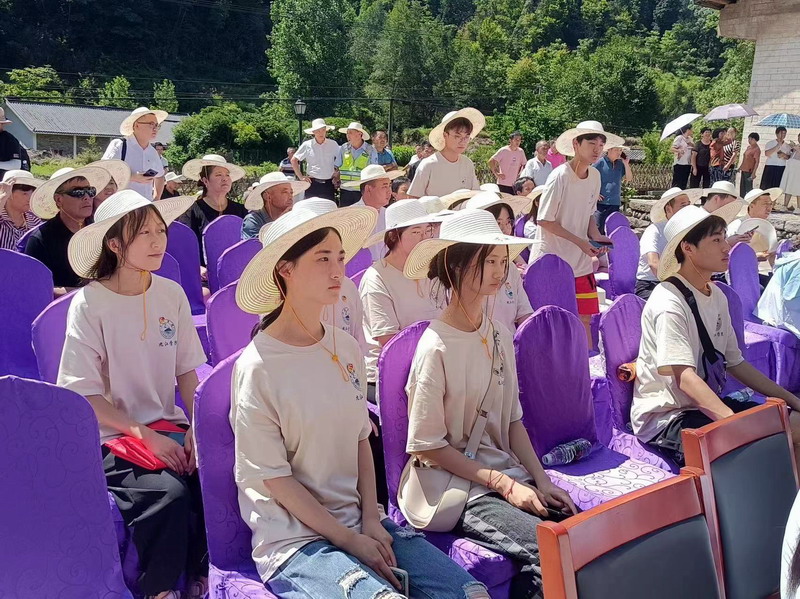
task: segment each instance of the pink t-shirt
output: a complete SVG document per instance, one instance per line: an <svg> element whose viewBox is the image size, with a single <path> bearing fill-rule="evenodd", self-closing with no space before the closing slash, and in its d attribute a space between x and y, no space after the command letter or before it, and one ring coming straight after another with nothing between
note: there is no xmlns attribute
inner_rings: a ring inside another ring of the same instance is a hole
<svg viewBox="0 0 800 599"><path fill-rule="evenodd" d="M524 151L520 148L516 150L511 150L509 146L504 146L497 151L491 158L497 161L501 169L502 176L497 178L498 185L511 186L515 182L526 163L526 157Z"/></svg>
<svg viewBox="0 0 800 599"><path fill-rule="evenodd" d="M549 149L547 155L547 159L552 165L554 169L566 162L566 158L563 154L559 154L553 153L553 149Z"/></svg>

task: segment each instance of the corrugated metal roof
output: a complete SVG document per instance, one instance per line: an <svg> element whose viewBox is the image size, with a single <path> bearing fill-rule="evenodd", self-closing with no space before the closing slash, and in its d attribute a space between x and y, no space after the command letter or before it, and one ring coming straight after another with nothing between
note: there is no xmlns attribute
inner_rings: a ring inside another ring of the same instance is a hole
<svg viewBox="0 0 800 599"><path fill-rule="evenodd" d="M24 126L34 133L41 134L71 135L105 137L120 137L119 127L121 122L130 114L130 110L114 108L23 101L7 98L5 103ZM179 114L170 114L167 120L163 123L156 140L167 144L173 140L172 128L187 115Z"/></svg>

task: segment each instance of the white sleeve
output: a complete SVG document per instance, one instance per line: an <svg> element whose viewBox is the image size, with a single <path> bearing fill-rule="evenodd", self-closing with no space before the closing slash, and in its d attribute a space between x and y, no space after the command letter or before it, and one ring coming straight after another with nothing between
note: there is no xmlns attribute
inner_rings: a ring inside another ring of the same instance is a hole
<svg viewBox="0 0 800 599"><path fill-rule="evenodd" d="M107 354L102 335L100 323L93 319L89 307L84 298L82 290L74 297L68 312L66 336L58 372L57 385L68 389L86 397L93 395L104 395L106 388L102 372L102 364L107 361Z"/></svg>
<svg viewBox="0 0 800 599"><path fill-rule="evenodd" d="M640 240L640 255L645 256L649 253L658 253L658 249L656 244L658 233L656 226L651 225L646 228Z"/></svg>
<svg viewBox="0 0 800 599"><path fill-rule="evenodd" d="M123 139L116 138L111 140L104 153L101 160L122 159L122 151Z"/></svg>
<svg viewBox="0 0 800 599"><path fill-rule="evenodd" d="M554 176L552 174L548 178L541 196L537 220L540 221L557 222L559 216L563 195L564 188L561 176Z"/></svg>
<svg viewBox="0 0 800 599"><path fill-rule="evenodd" d="M431 162L424 160L420 162L408 191L409 196L421 197L425 196L430 179Z"/></svg>

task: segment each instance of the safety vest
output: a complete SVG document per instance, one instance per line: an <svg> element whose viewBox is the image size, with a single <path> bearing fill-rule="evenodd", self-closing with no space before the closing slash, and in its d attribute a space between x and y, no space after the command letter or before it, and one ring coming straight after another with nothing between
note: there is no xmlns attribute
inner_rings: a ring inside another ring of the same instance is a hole
<svg viewBox="0 0 800 599"><path fill-rule="evenodd" d="M370 164L370 156L369 145L365 143L360 147L364 149L357 158L354 158L352 152L350 144L346 144L341 167L339 169L341 181L355 181L360 180L360 174L363 169Z"/></svg>

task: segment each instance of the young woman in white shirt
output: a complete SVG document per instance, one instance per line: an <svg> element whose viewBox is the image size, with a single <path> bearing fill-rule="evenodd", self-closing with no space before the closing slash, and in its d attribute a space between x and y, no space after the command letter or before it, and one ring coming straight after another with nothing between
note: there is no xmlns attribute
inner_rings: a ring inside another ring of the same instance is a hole
<svg viewBox="0 0 800 599"><path fill-rule="evenodd" d="M95 223L80 230L70 241L68 253L72 269L90 282L76 293L70 306L57 384L85 396L93 407L99 423L104 468L109 490L115 499L126 524L132 527L140 565L139 591L148 597L178 599L177 588L181 577L201 583L193 597L202 594L207 573L205 534L191 427L192 403L198 380L194 369L207 361L194 326L187 297L178 284L150 273L159 269L167 246L167 226L192 204L193 197L179 197L154 203L132 190L124 190L109 197L96 211ZM121 457L125 453L111 447L124 442L139 448L150 458L151 464ZM188 414L175 404L176 382Z"/></svg>
<svg viewBox="0 0 800 599"><path fill-rule="evenodd" d="M414 356L407 386L409 405L409 427L406 451L417 460L445 470L471 482L468 501L454 531L519 562L523 571L513 581L511 597L541 597L541 583L536 526L548 513L547 508L574 514L577 510L566 492L553 484L542 467L523 424L511 331L492 321L484 311L487 297L494 296L507 277L512 259L529 244L527 239L505 236L487 210L464 209L444 221L439 239L424 240L410 253L404 272L409 279L431 279L449 299L449 305L422 335ZM488 401L491 405L481 442L473 458L463 454L480 406ZM401 481L401 507L404 497Z"/></svg>
<svg viewBox="0 0 800 599"><path fill-rule="evenodd" d="M371 429L367 415L365 367L359 347L352 337L320 322L320 311L338 301L346 260L356 254L374 227L378 215L373 208L354 206L322 214L299 207L277 219L269 229L265 246L246 268L237 287L237 302L247 312L265 315L253 339L235 364L231 416L235 439L235 473L242 516L253 531L253 560L268 590L282 599L313 599L332 596L366 599L375 597L398 598L400 585L391 568L398 567L409 573L410 597L451 599L488 598L487 590L420 536L385 519L377 506L374 469L367 439Z"/></svg>

